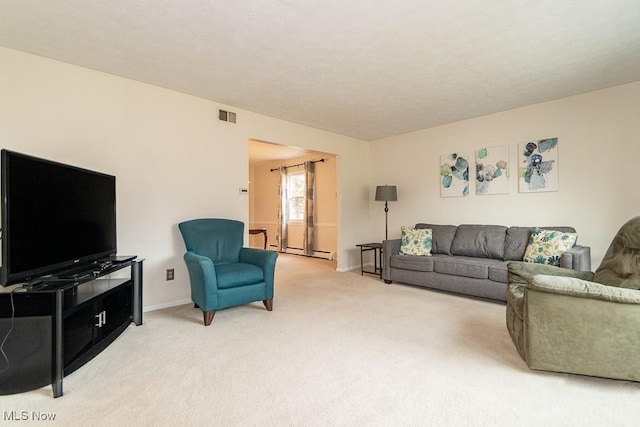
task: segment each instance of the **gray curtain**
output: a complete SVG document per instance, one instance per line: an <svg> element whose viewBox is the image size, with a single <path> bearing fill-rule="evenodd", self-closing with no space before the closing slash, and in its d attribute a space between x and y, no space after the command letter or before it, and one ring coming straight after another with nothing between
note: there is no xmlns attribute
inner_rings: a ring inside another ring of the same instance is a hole
<svg viewBox="0 0 640 427"><path fill-rule="evenodd" d="M303 244L304 254L310 256L314 256L314 235L315 225L314 214L315 208L314 204L315 192L315 163L311 161L304 162L305 174L305 183L306 187L305 196L305 230Z"/></svg>
<svg viewBox="0 0 640 427"><path fill-rule="evenodd" d="M278 214L278 247L280 252L286 252L288 244L288 211L287 182L288 182L287 175L287 168L283 166L284 167L280 167L280 179L279 194L280 202Z"/></svg>

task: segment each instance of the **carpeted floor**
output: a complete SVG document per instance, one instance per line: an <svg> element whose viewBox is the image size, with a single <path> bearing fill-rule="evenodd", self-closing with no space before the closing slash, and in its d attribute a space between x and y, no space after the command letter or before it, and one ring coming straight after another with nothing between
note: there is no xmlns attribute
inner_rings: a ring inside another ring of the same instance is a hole
<svg viewBox="0 0 640 427"><path fill-rule="evenodd" d="M65 396L53 400L50 387L18 395L0 396L0 424L7 422L7 414L25 414L35 425L38 414L54 414L56 424L68 426L115 425L316 426L338 425L359 426L513 426L568 426L637 425L640 418L640 383L531 371L518 356L505 328L505 305L400 285L387 285L372 275L362 277L358 272L338 273L330 261L280 255L277 268L274 312L266 312L261 302L217 312L212 327L202 327L202 313L188 305L146 313L143 327L130 327L112 345L86 365L64 379Z"/></svg>

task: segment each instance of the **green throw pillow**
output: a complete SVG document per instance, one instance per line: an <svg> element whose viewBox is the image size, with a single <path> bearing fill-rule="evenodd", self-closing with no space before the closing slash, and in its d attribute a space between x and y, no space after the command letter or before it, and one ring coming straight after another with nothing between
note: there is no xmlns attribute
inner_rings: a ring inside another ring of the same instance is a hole
<svg viewBox="0 0 640 427"><path fill-rule="evenodd" d="M577 233L568 233L550 230L535 228L530 237L529 242L522 261L534 263L551 265L555 266L559 266L560 262L560 258L564 252L573 247L577 239Z"/></svg>
<svg viewBox="0 0 640 427"><path fill-rule="evenodd" d="M401 243L400 254L408 255L431 256L432 240L432 229L416 229L404 226L400 228L402 232L401 237Z"/></svg>

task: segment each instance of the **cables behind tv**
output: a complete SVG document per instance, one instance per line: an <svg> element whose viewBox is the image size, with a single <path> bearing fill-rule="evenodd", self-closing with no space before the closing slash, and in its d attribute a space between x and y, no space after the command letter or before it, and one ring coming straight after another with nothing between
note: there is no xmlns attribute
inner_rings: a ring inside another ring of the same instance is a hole
<svg viewBox="0 0 640 427"><path fill-rule="evenodd" d="M6 353L4 348L5 344L14 328L15 314L14 293L21 288L18 287L12 290L10 294L11 310L11 320L9 329L0 343L0 353L6 365L4 368L0 369L0 374L1 374L9 369L11 365L10 361Z"/></svg>

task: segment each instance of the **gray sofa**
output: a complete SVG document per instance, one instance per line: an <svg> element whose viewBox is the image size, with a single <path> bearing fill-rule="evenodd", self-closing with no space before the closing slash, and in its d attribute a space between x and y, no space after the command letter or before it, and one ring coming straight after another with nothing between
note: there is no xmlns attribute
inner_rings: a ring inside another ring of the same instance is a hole
<svg viewBox="0 0 640 427"><path fill-rule="evenodd" d="M398 282L506 302L507 277L508 273L507 265L512 261L522 261L534 227L509 227L497 225L485 225L463 224L458 226L418 223L415 228L432 228L432 256L400 255L401 239L387 240L383 242L383 266L382 277L386 283ZM591 267L590 248L576 244L560 257L560 267L583 271L589 271ZM566 232L576 232L572 227L539 227L544 229Z"/></svg>

